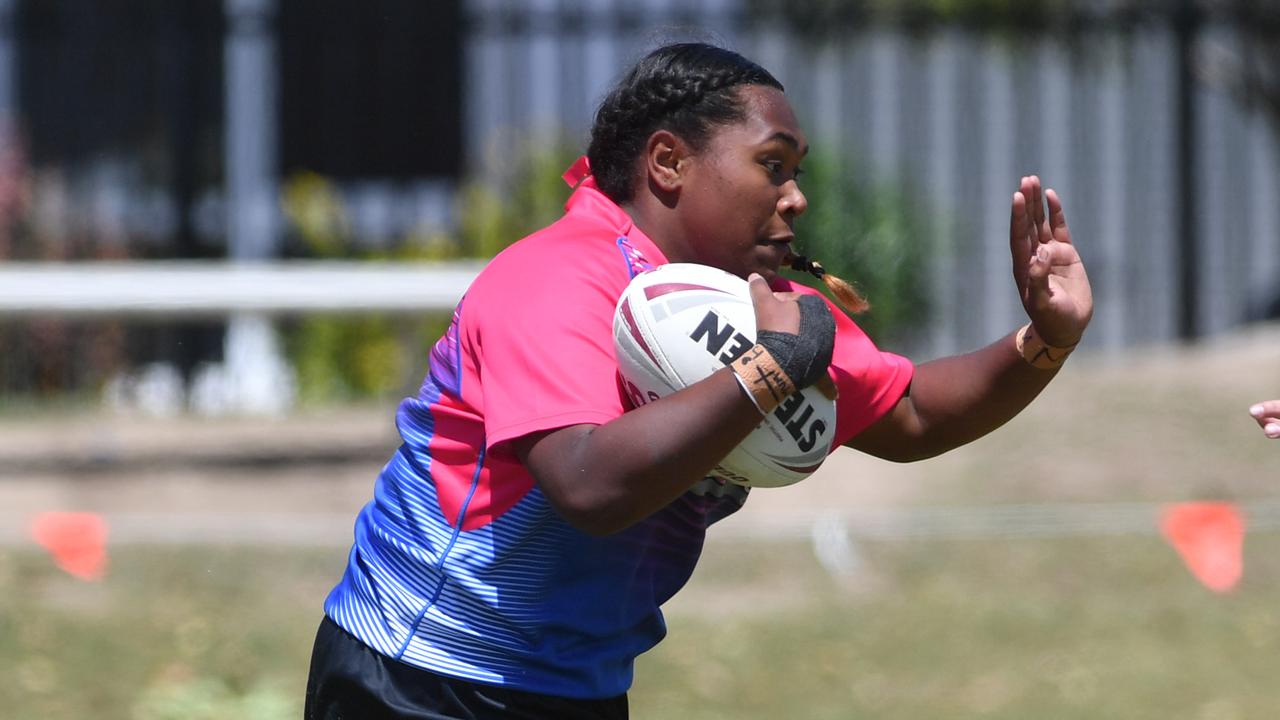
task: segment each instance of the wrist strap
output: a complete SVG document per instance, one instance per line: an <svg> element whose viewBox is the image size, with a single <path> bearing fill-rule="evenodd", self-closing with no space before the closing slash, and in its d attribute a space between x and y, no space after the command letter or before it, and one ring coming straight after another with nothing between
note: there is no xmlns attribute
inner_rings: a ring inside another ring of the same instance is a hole
<svg viewBox="0 0 1280 720"><path fill-rule="evenodd" d="M1048 345L1035 333L1033 325L1029 322L1017 331L1015 341L1016 349L1026 362L1038 369L1050 370L1060 368L1079 343L1066 347L1059 347Z"/></svg>
<svg viewBox="0 0 1280 720"><path fill-rule="evenodd" d="M763 415L767 415L779 406L783 400L796 391L795 385L770 352L762 345L756 344L731 363L731 367L737 379L749 397Z"/></svg>

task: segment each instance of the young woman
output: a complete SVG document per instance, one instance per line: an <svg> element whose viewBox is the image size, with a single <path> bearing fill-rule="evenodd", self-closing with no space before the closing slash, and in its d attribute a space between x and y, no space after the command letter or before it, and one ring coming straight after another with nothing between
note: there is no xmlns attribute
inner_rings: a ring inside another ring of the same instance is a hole
<svg viewBox="0 0 1280 720"><path fill-rule="evenodd" d="M877 349L845 313L777 274L784 264L797 264L792 223L807 207L796 178L809 145L778 82L764 69L728 50L695 43L661 47L640 61L598 108L586 163L580 160L564 218L503 251L481 272L456 310L452 326L431 352L429 372L418 396L402 402L397 419L404 442L378 478L373 499L359 514L347 572L326 601L307 688L307 718L624 718L634 658L657 643L666 632L659 607L687 581L699 555L707 526L741 506L747 489L704 479L713 465L749 433L779 398L749 383L750 373L727 368L662 400L629 409L616 377L610 325L616 300L635 273L668 262L698 262L748 278L758 320L757 357L790 391L827 378L838 386L837 442L894 461L928 458L979 437L1007 421L1036 396L1079 340L1092 314L1091 291L1056 196L1028 176L1013 197L1011 225L1013 276L1031 322L982 350L919 365Z"/></svg>

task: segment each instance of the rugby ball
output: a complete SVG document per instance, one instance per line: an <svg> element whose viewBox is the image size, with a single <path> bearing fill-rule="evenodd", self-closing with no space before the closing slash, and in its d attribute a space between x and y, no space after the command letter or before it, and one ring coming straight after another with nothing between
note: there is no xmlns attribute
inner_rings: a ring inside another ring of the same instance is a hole
<svg viewBox="0 0 1280 720"><path fill-rule="evenodd" d="M673 263L636 275L618 300L612 325L620 377L627 395L635 407L651 402L709 376L731 362L755 344L755 315L747 281L724 271L700 264ZM812 385L790 396L716 466L710 475L739 484L756 487L777 487L793 484L812 474L827 457L835 435L835 402Z"/></svg>

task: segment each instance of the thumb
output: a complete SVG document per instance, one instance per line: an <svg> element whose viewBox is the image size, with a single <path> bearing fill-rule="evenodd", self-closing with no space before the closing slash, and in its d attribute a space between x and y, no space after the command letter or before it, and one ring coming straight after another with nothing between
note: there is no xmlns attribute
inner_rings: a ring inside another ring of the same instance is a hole
<svg viewBox="0 0 1280 720"><path fill-rule="evenodd" d="M766 280L759 273L751 273L748 277L749 289L751 298L754 304L758 306L765 297L770 298L774 295Z"/></svg>
<svg viewBox="0 0 1280 720"><path fill-rule="evenodd" d="M755 311L757 331L768 330L792 333L798 332L800 315L799 307L794 301L788 302L781 301L772 290L765 279L760 274L752 273L748 278L750 295Z"/></svg>
<svg viewBox="0 0 1280 720"><path fill-rule="evenodd" d="M1052 266L1050 249L1042 244L1037 247L1028 262L1027 287L1029 295L1033 297L1040 294L1048 292L1048 279L1051 273Z"/></svg>

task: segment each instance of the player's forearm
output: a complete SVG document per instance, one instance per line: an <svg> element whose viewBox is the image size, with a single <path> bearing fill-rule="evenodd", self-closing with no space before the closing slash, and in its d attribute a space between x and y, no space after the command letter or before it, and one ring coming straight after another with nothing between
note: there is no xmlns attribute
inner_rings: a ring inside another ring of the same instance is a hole
<svg viewBox="0 0 1280 720"><path fill-rule="evenodd" d="M1017 352L1012 334L986 347L971 353L943 358L920 365L917 369L911 387L910 402L915 414L915 425L918 431L914 451L907 459L912 460L935 456L984 436L1007 422L1027 406L1052 380L1057 371L1034 368Z"/></svg>
<svg viewBox="0 0 1280 720"><path fill-rule="evenodd" d="M761 422L760 414L727 368L676 393L626 413L608 423L583 430L569 437L549 437L550 443L539 442L529 455L530 467L552 504L569 522L585 532L602 535L620 531L669 504L702 478Z"/></svg>

